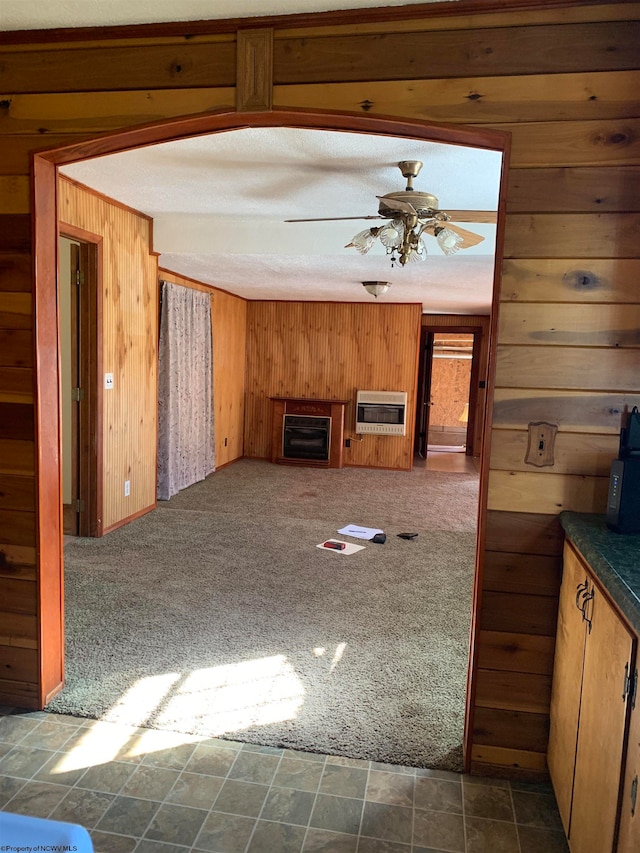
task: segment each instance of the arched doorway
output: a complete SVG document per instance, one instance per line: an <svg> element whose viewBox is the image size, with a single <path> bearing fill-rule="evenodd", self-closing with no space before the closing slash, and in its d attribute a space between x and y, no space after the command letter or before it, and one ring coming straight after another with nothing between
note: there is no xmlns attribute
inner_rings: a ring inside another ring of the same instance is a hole
<svg viewBox="0 0 640 853"><path fill-rule="evenodd" d="M273 111L252 114L229 112L180 119L158 125L130 130L36 155L34 159L36 236L35 241L36 273L35 293L36 315L36 429L38 453L38 536L39 540L42 655L41 704L45 704L62 687L64 667L63 635L62 530L60 511L60 434L59 417L50 417L51 412L59 412L58 338L56 280L56 167L66 163L170 140L226 131L239 128L279 126L324 129L422 139L506 151L508 135L498 132L356 116L305 112ZM486 504L488 458L485 450L482 467L479 541L483 536L482 522ZM498 224L498 255L502 242L502 220ZM497 272L494 276L494 305L497 301L498 278ZM473 680L469 679L468 690L473 690Z"/></svg>

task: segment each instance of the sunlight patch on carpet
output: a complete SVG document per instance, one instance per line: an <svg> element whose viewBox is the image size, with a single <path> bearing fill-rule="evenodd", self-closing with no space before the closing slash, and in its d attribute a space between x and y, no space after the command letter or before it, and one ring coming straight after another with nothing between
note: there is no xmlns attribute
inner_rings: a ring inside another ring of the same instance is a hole
<svg viewBox="0 0 640 853"><path fill-rule="evenodd" d="M115 706L110 709L103 717L105 721L113 723L130 723L134 721L135 725L143 725L161 704L177 682L181 681L181 675L177 673L168 673L160 675L146 677L139 680L122 695Z"/></svg>
<svg viewBox="0 0 640 853"><path fill-rule="evenodd" d="M207 720L210 734L216 736L241 731L254 725L266 725L295 719L304 701L305 690L299 676L283 654L243 662L199 669L183 674L173 673L143 678L136 682L102 718L111 723L127 722L142 726L153 720L154 725L182 728L191 727L200 720Z"/></svg>

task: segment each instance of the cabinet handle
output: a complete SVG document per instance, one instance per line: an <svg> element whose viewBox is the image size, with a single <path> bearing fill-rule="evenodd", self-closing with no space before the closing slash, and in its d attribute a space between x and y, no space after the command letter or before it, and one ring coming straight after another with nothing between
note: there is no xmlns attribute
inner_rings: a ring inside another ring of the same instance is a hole
<svg viewBox="0 0 640 853"><path fill-rule="evenodd" d="M635 813L637 801L638 787L638 775L636 775L632 782L631 787L630 793L631 799L631 816L634 817Z"/></svg>
<svg viewBox="0 0 640 853"><path fill-rule="evenodd" d="M586 616L586 609L588 602L594 599L595 592L595 588L592 587L591 591L584 594L583 598L582 605L579 609L581 610L582 614L582 618L587 624L587 628L589 633L591 633L592 627L592 620Z"/></svg>
<svg viewBox="0 0 640 853"><path fill-rule="evenodd" d="M588 588L588 578L585 578L585 581L577 586L576 597L576 607L583 612L583 620L584 618L584 612L582 608L579 603L580 598L585 594Z"/></svg>

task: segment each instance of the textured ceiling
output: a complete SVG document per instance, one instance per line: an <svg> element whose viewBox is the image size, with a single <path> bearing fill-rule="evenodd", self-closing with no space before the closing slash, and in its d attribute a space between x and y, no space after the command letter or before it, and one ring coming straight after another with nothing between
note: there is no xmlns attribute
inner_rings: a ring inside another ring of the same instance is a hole
<svg viewBox="0 0 640 853"><path fill-rule="evenodd" d="M435 2L439 0L349 0L177 0L86 0L0 0L0 30L42 29L66 27L103 26L175 21L188 21L276 15L345 9L367 8L379 6L399 6Z"/></svg>
<svg viewBox="0 0 640 853"><path fill-rule="evenodd" d="M405 182L397 167L398 160L415 159L425 162L414 186L438 196L441 209L497 210L501 155L497 152L391 137L286 128L249 128L146 147L66 166L61 172L154 218L154 249L161 253L160 265L248 298L354 301L372 300L360 283L366 280L388 280L393 285L381 299L393 302L421 302L426 311L472 313L489 311L493 278L495 226L464 222L464 227L486 238L477 246L445 258L433 238L427 238L429 255L424 262L393 268L379 244L366 257L344 247L356 233L373 224L357 217L377 214L377 195L404 189ZM354 217L353 221L288 223L284 220L310 217Z"/></svg>

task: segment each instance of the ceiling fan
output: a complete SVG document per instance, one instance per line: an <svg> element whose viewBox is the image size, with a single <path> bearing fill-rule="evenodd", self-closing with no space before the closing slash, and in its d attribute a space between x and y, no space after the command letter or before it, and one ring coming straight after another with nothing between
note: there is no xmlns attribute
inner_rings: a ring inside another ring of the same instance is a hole
<svg viewBox="0 0 640 853"><path fill-rule="evenodd" d="M458 226L453 222L495 223L497 219L496 211L458 210L447 212L440 210L438 199L430 193L414 190L413 183L423 165L422 161L408 160L397 164L407 184L404 190L388 193L382 196L376 196L380 202L377 215L285 220L289 222L336 221L343 220L390 220L386 225L374 226L357 233L345 248L353 247L362 254L367 254L378 238L385 248L393 266L398 262L402 267L408 262L424 260L428 251L422 235L428 234L435 237L442 251L449 256L461 249L471 248L485 239L481 236Z"/></svg>

